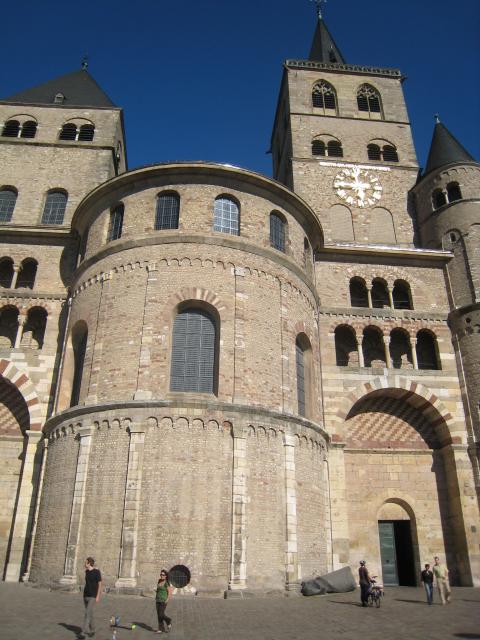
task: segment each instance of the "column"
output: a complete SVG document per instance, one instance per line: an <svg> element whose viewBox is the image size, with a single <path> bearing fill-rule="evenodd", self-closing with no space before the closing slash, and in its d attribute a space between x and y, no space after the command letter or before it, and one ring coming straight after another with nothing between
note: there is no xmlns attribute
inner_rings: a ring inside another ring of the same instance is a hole
<svg viewBox="0 0 480 640"><path fill-rule="evenodd" d="M233 403L246 403L248 402L245 396L245 385L244 387L245 375L246 358L245 349L245 331L246 309L246 301L248 298L245 288L245 269L242 267L235 267L234 278L235 276L235 297L234 358Z"/></svg>
<svg viewBox="0 0 480 640"><path fill-rule="evenodd" d="M394 306L393 295L391 287L387 285L388 296L389 298L389 302L391 309L394 309Z"/></svg>
<svg viewBox="0 0 480 640"><path fill-rule="evenodd" d="M81 529L85 499L86 485L90 453L93 431L93 427L90 426L86 427L80 427L77 431L77 436L79 440L79 448L70 521L65 560L64 571L64 575L59 582L65 584L73 585L77 583L77 558Z"/></svg>
<svg viewBox="0 0 480 640"><path fill-rule="evenodd" d="M19 271L20 273L21 267L17 265L14 265L13 268L13 275L10 287L12 289L16 288L16 287L17 282Z"/></svg>
<svg viewBox="0 0 480 640"><path fill-rule="evenodd" d="M5 581L10 582L18 582L21 576L24 553L32 518L32 501L34 497L34 490L38 468L35 458L37 453L39 441L44 437L41 431L34 431L26 430L27 443L23 465L18 496L18 500L13 527L11 540L12 540L8 563L5 575Z"/></svg>
<svg viewBox="0 0 480 640"><path fill-rule="evenodd" d="M417 338L415 337L411 339L411 343L412 359L413 367L418 370L418 359L416 349L417 342Z"/></svg>
<svg viewBox="0 0 480 640"><path fill-rule="evenodd" d="M49 439L44 438L41 442L43 446L43 453L41 457L41 466L38 483L38 487L35 499L36 503L31 536L31 540L29 546L29 551L27 565L22 580L24 582L28 582L30 573L33 553L37 528L40 503L42 492L47 461Z"/></svg>
<svg viewBox="0 0 480 640"><path fill-rule="evenodd" d="M361 367L365 367L363 349L363 335L361 335L357 337L357 346L358 352L359 366Z"/></svg>
<svg viewBox="0 0 480 640"><path fill-rule="evenodd" d="M19 348L21 344L21 342L23 331L24 326L26 322L26 316L21 314L18 317L18 325L17 332L15 340L14 348Z"/></svg>
<svg viewBox="0 0 480 640"><path fill-rule="evenodd" d="M130 438L129 445L128 462L123 515L119 577L115 584L116 588L137 586L137 572L138 528L141 498L145 436L145 426L130 426L129 430Z"/></svg>
<svg viewBox="0 0 480 640"><path fill-rule="evenodd" d="M367 286L367 290L368 304L369 308L373 308L372 300L371 287Z"/></svg>
<svg viewBox="0 0 480 640"><path fill-rule="evenodd" d="M297 535L296 491L295 452L296 437L285 433L284 440L285 464L286 511L286 590L296 589L294 585L298 582L298 558Z"/></svg>
<svg viewBox="0 0 480 640"><path fill-rule="evenodd" d="M386 367L388 368L392 368L392 364L390 350L390 336L384 336L385 351L386 363Z"/></svg>
<svg viewBox="0 0 480 640"><path fill-rule="evenodd" d="M247 527L246 516L247 494L247 445L245 429L234 425L233 430L233 461L232 524L232 536L231 569L229 589L237 590L246 588L247 574Z"/></svg>

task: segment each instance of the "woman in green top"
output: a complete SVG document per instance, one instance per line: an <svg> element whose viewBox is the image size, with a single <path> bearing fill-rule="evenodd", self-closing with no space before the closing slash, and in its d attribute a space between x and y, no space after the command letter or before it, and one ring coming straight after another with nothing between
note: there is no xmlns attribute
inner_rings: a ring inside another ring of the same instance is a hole
<svg viewBox="0 0 480 640"><path fill-rule="evenodd" d="M164 621L167 623L166 632L170 631L172 624L172 619L165 614L165 610L173 590L168 580L168 573L165 569L161 569L160 576L157 585L155 601L156 599L156 607L158 619L158 625L159 627L157 633L165 632Z"/></svg>

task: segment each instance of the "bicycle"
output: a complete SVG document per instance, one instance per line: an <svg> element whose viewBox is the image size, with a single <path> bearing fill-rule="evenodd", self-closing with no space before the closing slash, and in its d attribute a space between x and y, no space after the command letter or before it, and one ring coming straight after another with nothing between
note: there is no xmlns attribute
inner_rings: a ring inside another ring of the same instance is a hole
<svg viewBox="0 0 480 640"><path fill-rule="evenodd" d="M384 595L383 586L379 584L377 584L374 578L378 576L373 576L371 579L371 586L368 595L367 603L369 607L375 605L378 609L381 604L381 599Z"/></svg>

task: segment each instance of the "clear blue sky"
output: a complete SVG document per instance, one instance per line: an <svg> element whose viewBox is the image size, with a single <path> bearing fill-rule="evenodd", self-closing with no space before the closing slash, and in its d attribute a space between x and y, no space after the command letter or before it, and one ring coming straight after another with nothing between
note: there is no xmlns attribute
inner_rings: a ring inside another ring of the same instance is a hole
<svg viewBox="0 0 480 640"><path fill-rule="evenodd" d="M84 0L80 3L45 0L41 3L21 2L7 20L9 27L1 32L4 60L0 70L0 95L7 96L78 68L85 51L90 57L89 71L116 104L124 107L130 168L156 162L199 159L229 163L271 175L271 157L267 154L284 59L308 57L315 24L315 6L308 0L203 0L138 0L134 2L103 0ZM439 112L442 121L475 157L480 159L480 0L329 0L324 9L325 21L348 63L400 68L407 77L405 88L420 164L425 164L434 123L433 114Z"/></svg>

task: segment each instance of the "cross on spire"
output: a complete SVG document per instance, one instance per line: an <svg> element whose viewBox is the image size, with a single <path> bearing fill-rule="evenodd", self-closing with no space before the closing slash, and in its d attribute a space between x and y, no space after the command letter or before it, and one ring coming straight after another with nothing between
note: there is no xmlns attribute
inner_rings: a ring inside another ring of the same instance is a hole
<svg viewBox="0 0 480 640"><path fill-rule="evenodd" d="M322 3L326 3L328 1L326 0L310 0L311 2L315 2L315 3L317 7L317 14L319 19L322 19Z"/></svg>

